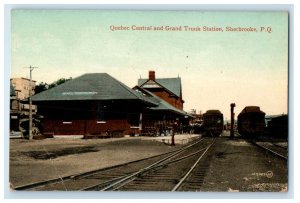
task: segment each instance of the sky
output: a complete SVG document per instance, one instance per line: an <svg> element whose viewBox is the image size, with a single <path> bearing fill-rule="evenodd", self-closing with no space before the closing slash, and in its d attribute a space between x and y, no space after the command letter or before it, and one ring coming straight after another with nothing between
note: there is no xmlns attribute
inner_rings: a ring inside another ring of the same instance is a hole
<svg viewBox="0 0 300 203"><path fill-rule="evenodd" d="M136 86L138 78L148 78L148 70L155 70L157 78L180 77L182 81L182 87L184 103L184 110L188 112L193 108L203 113L210 109L219 109L224 115L225 120L230 118L230 103L236 103L235 114L240 113L245 106L258 106L268 115L287 113L288 95L288 14L284 12L220 12L162 11L110 11L88 10L13 10L11 14L11 77L29 77L29 71L26 67L31 65L39 68L33 69L33 78L37 83L44 82L50 83L60 78L74 78L86 73L107 73L130 87ZM225 29L229 26L235 28L256 28L258 32L229 32ZM203 26L220 28L224 31L203 31ZM140 27L152 26L150 30L133 30L133 26ZM185 31L184 26L199 28L202 31ZM128 27L129 30L113 30L112 27ZM181 31L175 30L168 30L167 26L181 28ZM154 27L162 27L164 30L154 30Z"/></svg>

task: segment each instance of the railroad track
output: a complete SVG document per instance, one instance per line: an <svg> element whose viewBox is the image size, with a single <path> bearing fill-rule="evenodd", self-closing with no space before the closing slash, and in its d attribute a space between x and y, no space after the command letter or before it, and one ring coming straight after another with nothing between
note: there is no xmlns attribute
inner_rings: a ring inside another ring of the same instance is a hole
<svg viewBox="0 0 300 203"><path fill-rule="evenodd" d="M205 150L189 170L180 180L172 190L173 191L198 191L202 185L207 171L208 171L211 158L211 156L206 156L206 155L208 151L213 145L216 139L217 138L213 139L212 143L207 146Z"/></svg>
<svg viewBox="0 0 300 203"><path fill-rule="evenodd" d="M286 160L288 159L288 151L287 147L284 147L277 144L276 143L260 141L260 140L258 141L251 141L251 143L263 149L276 156Z"/></svg>
<svg viewBox="0 0 300 203"><path fill-rule="evenodd" d="M105 187L101 188L97 188L98 190L105 191L111 190L116 191L179 191L183 190L188 191L199 190L202 184L207 170L209 165L207 158L205 164L200 164L200 162L214 143L215 139L210 138L206 138L202 143L198 143L192 147L175 156L170 157L161 162L157 164L156 163L149 167L139 171L135 174L130 175Z"/></svg>
<svg viewBox="0 0 300 203"><path fill-rule="evenodd" d="M193 143L178 150L148 158L132 162L127 163L112 167L88 172L86 173L68 176L56 179L49 180L30 184L14 188L16 190L52 191L53 190L74 191L81 190L99 190L103 191L110 190L118 190L122 188L126 190L124 186L133 181L133 180L137 180L142 177L146 174L148 175L159 169L165 168L169 165L176 165L176 163L181 163L180 166L185 161L190 159L200 153L209 150L203 147L200 149L199 147L202 145L207 145L209 138L203 138L195 141ZM195 153L195 148L199 149Z"/></svg>
<svg viewBox="0 0 300 203"><path fill-rule="evenodd" d="M272 144L276 146L277 147L282 148L286 150L288 150L288 147L287 146L283 146L279 144L275 143L272 142Z"/></svg>

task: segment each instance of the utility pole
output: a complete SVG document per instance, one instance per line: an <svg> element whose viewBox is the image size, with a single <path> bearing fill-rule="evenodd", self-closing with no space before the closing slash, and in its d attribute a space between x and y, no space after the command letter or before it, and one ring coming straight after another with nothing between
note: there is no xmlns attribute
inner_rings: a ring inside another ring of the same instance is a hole
<svg viewBox="0 0 300 203"><path fill-rule="evenodd" d="M231 103L230 108L231 106L231 124L230 135L230 139L233 139L234 137L234 107L236 106L235 103Z"/></svg>
<svg viewBox="0 0 300 203"><path fill-rule="evenodd" d="M30 67L26 67L24 68L29 68L30 72L30 76L29 89L29 140L32 140L33 139L32 130L32 101L31 99L32 89L31 85L32 81L32 73L33 69L37 68L39 67L32 67L30 64Z"/></svg>

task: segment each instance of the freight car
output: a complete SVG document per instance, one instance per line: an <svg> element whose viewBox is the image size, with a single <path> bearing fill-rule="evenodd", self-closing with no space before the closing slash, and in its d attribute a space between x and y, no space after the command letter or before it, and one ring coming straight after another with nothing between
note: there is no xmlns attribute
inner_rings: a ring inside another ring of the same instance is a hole
<svg viewBox="0 0 300 203"><path fill-rule="evenodd" d="M277 116L269 116L267 124L267 128L269 135L269 136L279 138L288 138L288 115L279 115Z"/></svg>
<svg viewBox="0 0 300 203"><path fill-rule="evenodd" d="M259 109L261 108L257 106L246 106L237 117L238 121L238 132L243 136L252 137L256 137L261 135L264 134L265 130L265 113Z"/></svg>
<svg viewBox="0 0 300 203"><path fill-rule="evenodd" d="M203 135L206 136L218 136L222 133L223 129L223 122L224 124L223 118L223 114L218 110L208 110L207 112L203 114L203 127L204 131Z"/></svg>

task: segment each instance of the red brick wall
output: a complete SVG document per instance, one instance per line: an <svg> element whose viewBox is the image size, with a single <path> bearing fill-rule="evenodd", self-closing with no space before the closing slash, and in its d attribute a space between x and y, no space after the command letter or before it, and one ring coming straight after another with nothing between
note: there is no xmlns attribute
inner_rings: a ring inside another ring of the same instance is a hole
<svg viewBox="0 0 300 203"><path fill-rule="evenodd" d="M98 119L99 119L97 111L97 103L94 101L66 101L62 102L48 102L40 103L39 108L39 114L44 116L43 128L45 133L54 133L54 135L74 135L97 134L105 133L108 129L112 132L116 132L125 134L129 134L132 132L137 132L137 130L131 127L132 123L131 118L134 115L138 122L139 114L141 111L142 106L138 103L131 101L108 101L102 105L107 105L107 111L104 117L106 123L97 123ZM63 118L65 121L69 121L72 123L63 123ZM68 115L67 119L65 115Z"/></svg>
<svg viewBox="0 0 300 203"><path fill-rule="evenodd" d="M45 119L43 123L44 129L43 131L47 133L52 133L55 135L83 135L84 133L84 122L81 120L72 121L72 124L63 124L63 121L61 120L53 120Z"/></svg>
<svg viewBox="0 0 300 203"><path fill-rule="evenodd" d="M135 130L130 128L130 126L127 120L109 120L105 122L107 123L97 123L97 120L72 120L70 124L64 124L62 120L55 120L45 119L44 122L44 132L48 133L52 133L55 135L74 135L95 134L100 134L105 132L110 129L110 132L121 132L124 134L129 134L132 132L137 131Z"/></svg>
<svg viewBox="0 0 300 203"><path fill-rule="evenodd" d="M164 91L153 91L153 93L167 102L173 106L181 110L183 110L183 103L181 99L179 98L176 99L175 97L170 97L170 94L168 92Z"/></svg>

